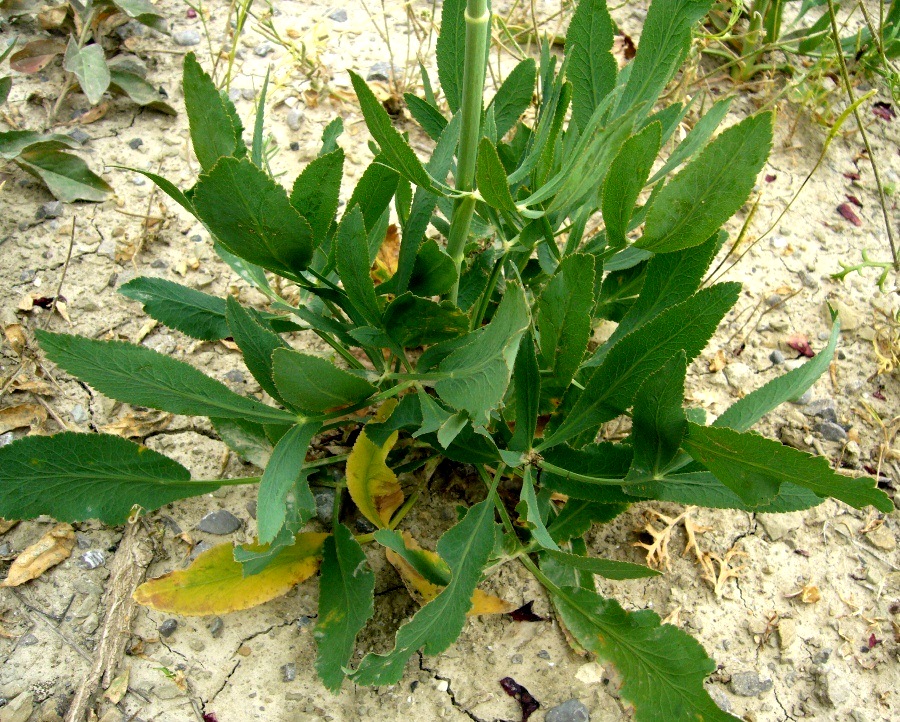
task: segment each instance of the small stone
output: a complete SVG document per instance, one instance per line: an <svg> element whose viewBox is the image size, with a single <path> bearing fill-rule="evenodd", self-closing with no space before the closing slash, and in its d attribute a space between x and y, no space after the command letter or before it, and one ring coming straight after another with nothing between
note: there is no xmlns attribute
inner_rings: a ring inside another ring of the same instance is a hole
<svg viewBox="0 0 900 722"><path fill-rule="evenodd" d="M342 23L347 21L348 17L346 10L341 8L334 10L328 14L328 18L335 22Z"/></svg>
<svg viewBox="0 0 900 722"><path fill-rule="evenodd" d="M366 77L367 81L377 81L388 82L391 80L392 70L390 63L384 61L380 61L371 66Z"/></svg>
<svg viewBox="0 0 900 722"><path fill-rule="evenodd" d="M241 96L244 100L250 101L254 100L256 96L256 92L251 88L244 88L240 90Z"/></svg>
<svg viewBox="0 0 900 722"><path fill-rule="evenodd" d="M151 264L152 268L160 269L164 269L168 267L167 263L161 259L155 259Z"/></svg>
<svg viewBox="0 0 900 722"><path fill-rule="evenodd" d="M219 509L204 516L198 525L199 530L210 534L219 535L225 535L230 534L240 529L242 522L228 510L223 509Z"/></svg>
<svg viewBox="0 0 900 722"><path fill-rule="evenodd" d="M846 431L836 423L828 421L824 421L817 426L817 429L825 440L835 442L843 442L847 440L848 436Z"/></svg>
<svg viewBox="0 0 900 722"><path fill-rule="evenodd" d="M213 547L213 545L206 540L202 540L194 546L188 558L192 561L196 559L199 555Z"/></svg>
<svg viewBox="0 0 900 722"><path fill-rule="evenodd" d="M772 541L777 541L790 536L791 533L801 528L803 521L801 514L795 512L793 513L779 513L773 514L761 513L756 516L758 522Z"/></svg>
<svg viewBox="0 0 900 722"><path fill-rule="evenodd" d="M746 391L751 383L753 372L747 364L740 362L736 362L726 365L723 371L729 385L736 391Z"/></svg>
<svg viewBox="0 0 900 722"><path fill-rule="evenodd" d="M188 30L182 30L172 33L172 38L176 45L183 46L191 46L199 44L201 40L200 33L196 30L190 29Z"/></svg>
<svg viewBox="0 0 900 722"><path fill-rule="evenodd" d="M596 662L590 662L580 666L575 675L576 679L587 685L594 685L601 684L603 679L604 668Z"/></svg>
<svg viewBox="0 0 900 722"><path fill-rule="evenodd" d="M245 383L245 378L243 372L238 369L232 369L224 375L227 380L236 383Z"/></svg>
<svg viewBox="0 0 900 722"><path fill-rule="evenodd" d="M313 625L314 625L316 621L315 618L305 615L301 615L297 620L297 624L299 628L304 629Z"/></svg>
<svg viewBox="0 0 900 722"><path fill-rule="evenodd" d="M731 712L732 706L731 701L723 690L717 686L710 686L708 689L710 696L718 707L725 712Z"/></svg>
<svg viewBox="0 0 900 722"><path fill-rule="evenodd" d="M511 664L518 665L522 664L524 660L522 654L514 654L510 659Z"/></svg>
<svg viewBox="0 0 900 722"><path fill-rule="evenodd" d="M190 238L191 241L195 243L199 243L203 240L201 235L197 234L196 235L192 235Z"/></svg>
<svg viewBox="0 0 900 722"><path fill-rule="evenodd" d="M298 151L300 150L300 146L299 142L295 141L292 141L289 145L289 149L292 151Z"/></svg>
<svg viewBox="0 0 900 722"><path fill-rule="evenodd" d="M790 402L796 405L803 406L809 404L812 399L812 393L809 389L800 396Z"/></svg>
<svg viewBox="0 0 900 722"><path fill-rule="evenodd" d="M355 524L357 531L362 534L367 534L375 532L378 529L369 520L364 517L360 517L356 520Z"/></svg>
<svg viewBox="0 0 900 722"><path fill-rule="evenodd" d="M105 560L105 556L102 550L98 550L94 549L84 553L79 559L78 566L84 569L89 570L94 569L104 564Z"/></svg>
<svg viewBox="0 0 900 722"><path fill-rule="evenodd" d="M67 135L76 142L82 145L86 142L90 140L91 138L85 131L80 128L76 128Z"/></svg>
<svg viewBox="0 0 900 722"><path fill-rule="evenodd" d="M833 423L837 423L837 412L835 400L830 398L824 398L813 401L804 408L803 413L808 416L817 417Z"/></svg>
<svg viewBox="0 0 900 722"><path fill-rule="evenodd" d="M590 718L589 712L585 705L578 699L571 699L548 710L544 718L545 722L589 722Z"/></svg>
<svg viewBox="0 0 900 722"><path fill-rule="evenodd" d="M39 208L36 215L37 219L53 219L62 216L64 212L64 204L60 201L52 201L54 202L43 203Z"/></svg>
<svg viewBox="0 0 900 722"><path fill-rule="evenodd" d="M71 409L70 415L73 421L78 424L86 422L88 419L88 415L83 405L77 404Z"/></svg>
<svg viewBox="0 0 900 722"><path fill-rule="evenodd" d="M273 52L274 48L271 43L267 41L263 41L257 45L254 49L254 54L260 57L266 57L269 53Z"/></svg>
<svg viewBox="0 0 900 722"><path fill-rule="evenodd" d="M438 692L445 693L449 690L449 682L446 680L438 680L435 686Z"/></svg>
<svg viewBox="0 0 900 722"><path fill-rule="evenodd" d="M138 150L143 144L143 139L139 138L134 138L128 141L128 146L134 150Z"/></svg>
<svg viewBox="0 0 900 722"><path fill-rule="evenodd" d="M866 534L866 538L872 546L885 551L894 551L897 547L897 542L895 536L887 529L883 525L873 531Z"/></svg>
<svg viewBox="0 0 900 722"><path fill-rule="evenodd" d="M782 365L785 361L785 356L780 350L776 349L769 354L769 360L775 365Z"/></svg>
<svg viewBox="0 0 900 722"><path fill-rule="evenodd" d="M250 500L245 506L249 516L255 520L257 517L257 509L258 505L256 500Z"/></svg>
<svg viewBox="0 0 900 722"><path fill-rule="evenodd" d="M25 269L20 272L18 277L19 281L25 283L29 283L33 282L36 276L36 269Z"/></svg>
<svg viewBox="0 0 900 722"><path fill-rule="evenodd" d="M315 489L314 495L316 506L316 515L320 522L328 528L331 526L334 503L335 493L334 489L329 487L320 487Z"/></svg>
<svg viewBox="0 0 900 722"><path fill-rule="evenodd" d="M832 648L824 648L814 654L812 658L813 663L817 665L824 665L828 661L830 657L832 652Z"/></svg>
<svg viewBox="0 0 900 722"><path fill-rule="evenodd" d="M220 638L224 630L224 623L221 617L216 616L209 622L208 627L210 633L213 638Z"/></svg>
<svg viewBox="0 0 900 722"><path fill-rule="evenodd" d="M757 672L750 671L746 671L733 674L729 685L732 692L738 696L749 697L754 697L771 690L773 686L773 681L769 679L762 680Z"/></svg>
<svg viewBox="0 0 900 722"><path fill-rule="evenodd" d="M775 307L783 303L784 300L782 296L778 294L772 294L765 299L766 304L770 307Z"/></svg>
<svg viewBox="0 0 900 722"><path fill-rule="evenodd" d="M295 663L289 663L282 665L280 669L282 681L285 683L293 682L296 678L297 672Z"/></svg>
<svg viewBox="0 0 900 722"><path fill-rule="evenodd" d="M19 637L18 646L32 646L38 644L39 641L35 634L29 633Z"/></svg>
<svg viewBox="0 0 900 722"><path fill-rule="evenodd" d="M168 638L175 632L178 626L178 621L171 618L163 621L158 628L159 635L163 638Z"/></svg>
<svg viewBox="0 0 900 722"><path fill-rule="evenodd" d="M549 660L552 658L551 657L548 651L542 649L537 653L537 657L544 660Z"/></svg>
<svg viewBox="0 0 900 722"><path fill-rule="evenodd" d="M135 173L131 175L130 180L131 183L136 186L142 186L147 183L147 179L143 175Z"/></svg>
<svg viewBox="0 0 900 722"><path fill-rule="evenodd" d="M778 626L778 636L779 646L781 650L787 650L795 641L797 636L796 629L796 622L792 619L780 619Z"/></svg>
<svg viewBox="0 0 900 722"><path fill-rule="evenodd" d="M196 639L189 640L189 645L192 650L196 652L201 652L205 650L205 645L200 639Z"/></svg>
<svg viewBox="0 0 900 722"><path fill-rule="evenodd" d="M34 697L32 692L28 691L21 693L14 698L4 707L0 711L0 722L26 722L32 713L34 706Z"/></svg>
<svg viewBox="0 0 900 722"><path fill-rule="evenodd" d="M287 125L291 130L298 131L300 128L303 117L303 113L298 107L289 111L286 120Z"/></svg>

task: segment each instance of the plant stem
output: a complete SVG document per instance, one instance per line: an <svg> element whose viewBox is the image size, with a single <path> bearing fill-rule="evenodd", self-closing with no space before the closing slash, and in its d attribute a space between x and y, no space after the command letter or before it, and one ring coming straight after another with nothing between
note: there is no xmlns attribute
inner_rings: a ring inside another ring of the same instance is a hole
<svg viewBox="0 0 900 722"><path fill-rule="evenodd" d="M480 138L488 36L490 29L490 13L486 0L468 0L465 12L466 37L461 106L461 118L460 137L457 156L456 190L469 194L456 200L453 211L447 249L457 269L457 279L449 294L450 300L456 303L459 284L459 273L475 207L475 198L473 194L478 142Z"/></svg>
<svg viewBox="0 0 900 722"><path fill-rule="evenodd" d="M875 156L868 140L868 136L858 110L843 53L837 24L833 0L828 0L828 8L836 54L839 62L841 74L857 125L860 131L873 172L879 195L879 200L883 214L895 271L900 272L900 259L886 200Z"/></svg>

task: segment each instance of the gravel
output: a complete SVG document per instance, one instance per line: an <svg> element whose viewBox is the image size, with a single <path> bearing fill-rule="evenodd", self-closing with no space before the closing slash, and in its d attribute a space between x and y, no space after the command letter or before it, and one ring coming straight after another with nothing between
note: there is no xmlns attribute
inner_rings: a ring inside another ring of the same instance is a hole
<svg viewBox="0 0 900 722"><path fill-rule="evenodd" d="M348 16L346 10L342 8L334 10L328 14L328 18L335 22L342 23L348 21Z"/></svg>
<svg viewBox="0 0 900 722"><path fill-rule="evenodd" d="M241 528L242 522L228 510L221 509L210 513L203 517L198 525L199 530L210 534L219 535L226 535L234 532Z"/></svg>
<svg viewBox="0 0 900 722"><path fill-rule="evenodd" d="M544 718L545 722L589 722L590 718L589 712L585 705L578 699L571 699L563 703L548 710Z"/></svg>
<svg viewBox="0 0 900 722"><path fill-rule="evenodd" d="M316 513L318 520L328 528L331 526L335 494L334 489L329 487L319 487L314 490L314 495L316 506Z"/></svg>
<svg viewBox="0 0 900 722"><path fill-rule="evenodd" d="M212 637L217 638L221 637L224 630L224 623L221 617L216 616L211 619L208 625L208 628Z"/></svg>
<svg viewBox="0 0 900 722"><path fill-rule="evenodd" d="M290 109L286 119L286 123L291 130L297 131L300 129L303 116L302 112L299 108Z"/></svg>
<svg viewBox="0 0 900 722"><path fill-rule="evenodd" d="M296 678L297 672L295 663L288 663L280 667L282 681L286 683L293 682Z"/></svg>
<svg viewBox="0 0 900 722"><path fill-rule="evenodd" d="M140 138L134 138L128 141L128 145L131 149L136 150L140 148L143 144L143 140Z"/></svg>
<svg viewBox="0 0 900 722"><path fill-rule="evenodd" d="M730 683L730 689L735 695L746 697L755 697L771 690L774 682L770 679L761 679L758 673L753 671L746 671L733 674Z"/></svg>
<svg viewBox="0 0 900 722"><path fill-rule="evenodd" d="M162 638L168 638L175 632L178 626L178 620L170 618L165 620L159 625L158 630L159 633Z"/></svg>
<svg viewBox="0 0 900 722"><path fill-rule="evenodd" d="M47 219L52 219L57 218L63 215L65 207L63 201L53 201L41 205L38 210L36 216L38 220Z"/></svg>
<svg viewBox="0 0 900 722"><path fill-rule="evenodd" d="M847 440L848 436L846 431L836 423L829 421L822 421L816 428L825 440L835 442L843 442Z"/></svg>
<svg viewBox="0 0 900 722"><path fill-rule="evenodd" d="M775 365L782 365L785 361L785 356L780 350L776 349L771 352L769 356L769 360Z"/></svg>
<svg viewBox="0 0 900 722"><path fill-rule="evenodd" d="M200 33L196 30L190 29L192 30L185 30L177 31L172 34L172 38L176 45L183 46L183 47L196 45L200 43L201 39Z"/></svg>

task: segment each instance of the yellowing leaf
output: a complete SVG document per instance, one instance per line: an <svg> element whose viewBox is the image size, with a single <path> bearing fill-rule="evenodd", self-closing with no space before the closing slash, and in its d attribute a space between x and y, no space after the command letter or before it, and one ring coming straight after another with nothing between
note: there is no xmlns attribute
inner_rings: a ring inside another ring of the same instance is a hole
<svg viewBox="0 0 900 722"><path fill-rule="evenodd" d="M396 475L385 463L387 455L397 440L398 432L393 432L381 447L372 442L363 430L360 434L347 460L346 469L347 486L351 497L358 508L368 520L380 528L387 527L392 515L403 504L404 496ZM389 417L397 403L396 399L390 399L381 406L373 421L379 424Z"/></svg>
<svg viewBox="0 0 900 722"><path fill-rule="evenodd" d="M70 555L76 541L72 526L68 524L58 524L42 536L40 540L27 548L19 555L10 567L7 578L0 585L4 587L15 587L38 577L50 568L67 559Z"/></svg>
<svg viewBox="0 0 900 722"><path fill-rule="evenodd" d="M411 596L419 605L424 605L436 597L444 587L428 580L396 552L391 549L386 549L386 558L394 566ZM514 609L514 605L477 588L472 597L472 606L467 615L497 614L508 613ZM436 576L450 576L450 570L445 562L434 552L422 548L408 533L404 531L403 536L406 548L416 552L420 559L426 560L433 565Z"/></svg>
<svg viewBox="0 0 900 722"><path fill-rule="evenodd" d="M1 409L0 410L0 433L4 433L13 429L25 427L40 426L47 418L47 412L43 407L37 404L26 403Z"/></svg>
<svg viewBox="0 0 900 722"><path fill-rule="evenodd" d="M232 544L222 544L200 554L188 569L174 571L143 584L134 592L134 599L141 605L186 616L217 615L254 607L284 594L293 587L316 573L321 562L324 541L328 534L307 532L297 535L295 544L279 553L261 573L244 578L241 564L234 560ZM250 551L260 551L266 548L260 545L245 545Z"/></svg>

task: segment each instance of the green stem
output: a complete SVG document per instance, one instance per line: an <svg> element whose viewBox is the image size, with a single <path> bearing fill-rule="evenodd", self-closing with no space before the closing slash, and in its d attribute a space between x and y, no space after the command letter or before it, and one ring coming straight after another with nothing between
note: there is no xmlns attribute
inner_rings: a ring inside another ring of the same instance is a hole
<svg viewBox="0 0 900 722"><path fill-rule="evenodd" d="M500 479L506 468L505 464L501 463L497 469L493 480L490 479L484 468L480 465L476 467L479 474L486 487L488 487L489 494L493 499L495 507L499 514L504 526L509 533L516 537L515 528L503 503L499 496L495 493Z"/></svg>
<svg viewBox="0 0 900 722"><path fill-rule="evenodd" d="M626 480L622 478L607 478L597 477L581 474L567 470L545 461L541 460L537 464L541 469L549 473L568 479L601 485L608 485L625 486L652 481L653 479L649 477L640 477L633 479Z"/></svg>
<svg viewBox="0 0 900 722"><path fill-rule="evenodd" d="M471 320L470 330L473 331L480 327L488 308L494 290L499 279L500 273L507 254L505 251L496 261L489 278L487 286L481 298L477 311Z"/></svg>
<svg viewBox="0 0 900 722"><path fill-rule="evenodd" d="M475 206L475 198L473 194L478 142L480 138L487 48L491 14L486 0L468 0L465 12L466 37L461 106L461 118L460 137L457 156L456 190L470 194L456 200L453 211L447 249L457 269L457 279L448 296L455 303L458 295L459 277L466 241L468 237Z"/></svg>

